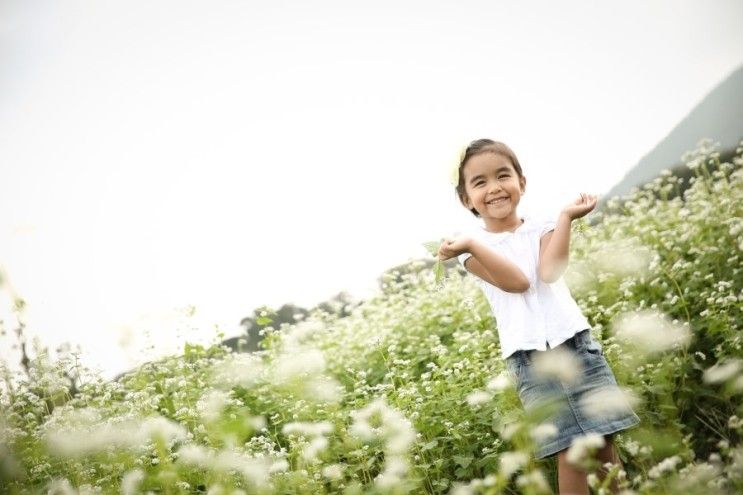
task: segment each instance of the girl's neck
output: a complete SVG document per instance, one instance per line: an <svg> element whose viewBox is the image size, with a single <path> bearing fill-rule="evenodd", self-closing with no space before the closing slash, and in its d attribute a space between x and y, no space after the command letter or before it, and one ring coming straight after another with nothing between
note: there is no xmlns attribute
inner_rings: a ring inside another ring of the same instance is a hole
<svg viewBox="0 0 743 495"><path fill-rule="evenodd" d="M494 233L513 232L524 223L524 219L515 214L504 219L500 219L490 218L485 220L485 227L487 231Z"/></svg>

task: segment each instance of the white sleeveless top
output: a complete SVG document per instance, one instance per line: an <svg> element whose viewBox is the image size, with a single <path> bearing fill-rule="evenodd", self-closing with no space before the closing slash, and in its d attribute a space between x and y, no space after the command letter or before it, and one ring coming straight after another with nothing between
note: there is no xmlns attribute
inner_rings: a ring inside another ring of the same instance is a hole
<svg viewBox="0 0 743 495"><path fill-rule="evenodd" d="M517 350L544 350L555 347L583 329L591 327L572 296L562 278L553 283L545 283L539 279L537 271L541 236L555 229L555 222L525 218L523 223L513 232L492 233L487 231L482 227L468 233L473 237L517 265L529 280L530 288L524 293L512 293L506 292L477 277L477 281L489 302L497 324L502 355L505 359ZM463 264L472 254L464 253L457 258Z"/></svg>

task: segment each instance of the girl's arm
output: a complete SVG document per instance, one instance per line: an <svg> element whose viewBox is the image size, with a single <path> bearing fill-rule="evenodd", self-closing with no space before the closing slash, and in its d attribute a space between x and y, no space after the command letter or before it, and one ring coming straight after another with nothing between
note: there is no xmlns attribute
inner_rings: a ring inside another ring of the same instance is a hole
<svg viewBox="0 0 743 495"><path fill-rule="evenodd" d="M516 265L478 241L467 237L462 237L455 239L446 239L439 248L439 257L442 261L459 255L465 252L469 252L472 256L465 261L465 268L472 273L489 283L507 292L518 293L528 290L529 286L529 281L523 273Z"/></svg>
<svg viewBox="0 0 743 495"><path fill-rule="evenodd" d="M589 213L596 206L597 196L582 193L578 199L564 208L559 215L554 231L546 234L540 239L540 251L538 273L541 280L548 283L552 283L559 279L567 267L569 258L569 246L572 221Z"/></svg>

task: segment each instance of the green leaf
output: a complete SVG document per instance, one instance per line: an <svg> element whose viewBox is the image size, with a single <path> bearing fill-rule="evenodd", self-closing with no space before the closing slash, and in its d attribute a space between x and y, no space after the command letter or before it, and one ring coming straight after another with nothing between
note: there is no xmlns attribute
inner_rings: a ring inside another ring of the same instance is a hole
<svg viewBox="0 0 743 495"><path fill-rule="evenodd" d="M429 242L424 242L423 245L430 254L435 257L438 256L438 250L441 243L442 242L436 241L427 241Z"/></svg>
<svg viewBox="0 0 743 495"><path fill-rule="evenodd" d="M437 260L433 267L433 271L435 276L435 283L439 283L444 277L445 273L443 263L439 260Z"/></svg>
<svg viewBox="0 0 743 495"><path fill-rule="evenodd" d="M455 455L454 454L453 459L457 464L463 468L467 468L472 462L474 459L474 457L470 455L463 456L461 455Z"/></svg>
<svg viewBox="0 0 743 495"><path fill-rule="evenodd" d="M426 451L432 449L438 445L438 440L435 439L423 445L421 448L422 451Z"/></svg>

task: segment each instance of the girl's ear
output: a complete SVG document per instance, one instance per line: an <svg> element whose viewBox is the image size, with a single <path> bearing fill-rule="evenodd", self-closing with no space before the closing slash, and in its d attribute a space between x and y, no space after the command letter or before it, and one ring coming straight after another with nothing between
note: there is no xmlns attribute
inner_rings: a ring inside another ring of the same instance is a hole
<svg viewBox="0 0 743 495"><path fill-rule="evenodd" d="M522 194L525 193L526 179L526 177L525 176L521 176L520 179L521 192Z"/></svg>

